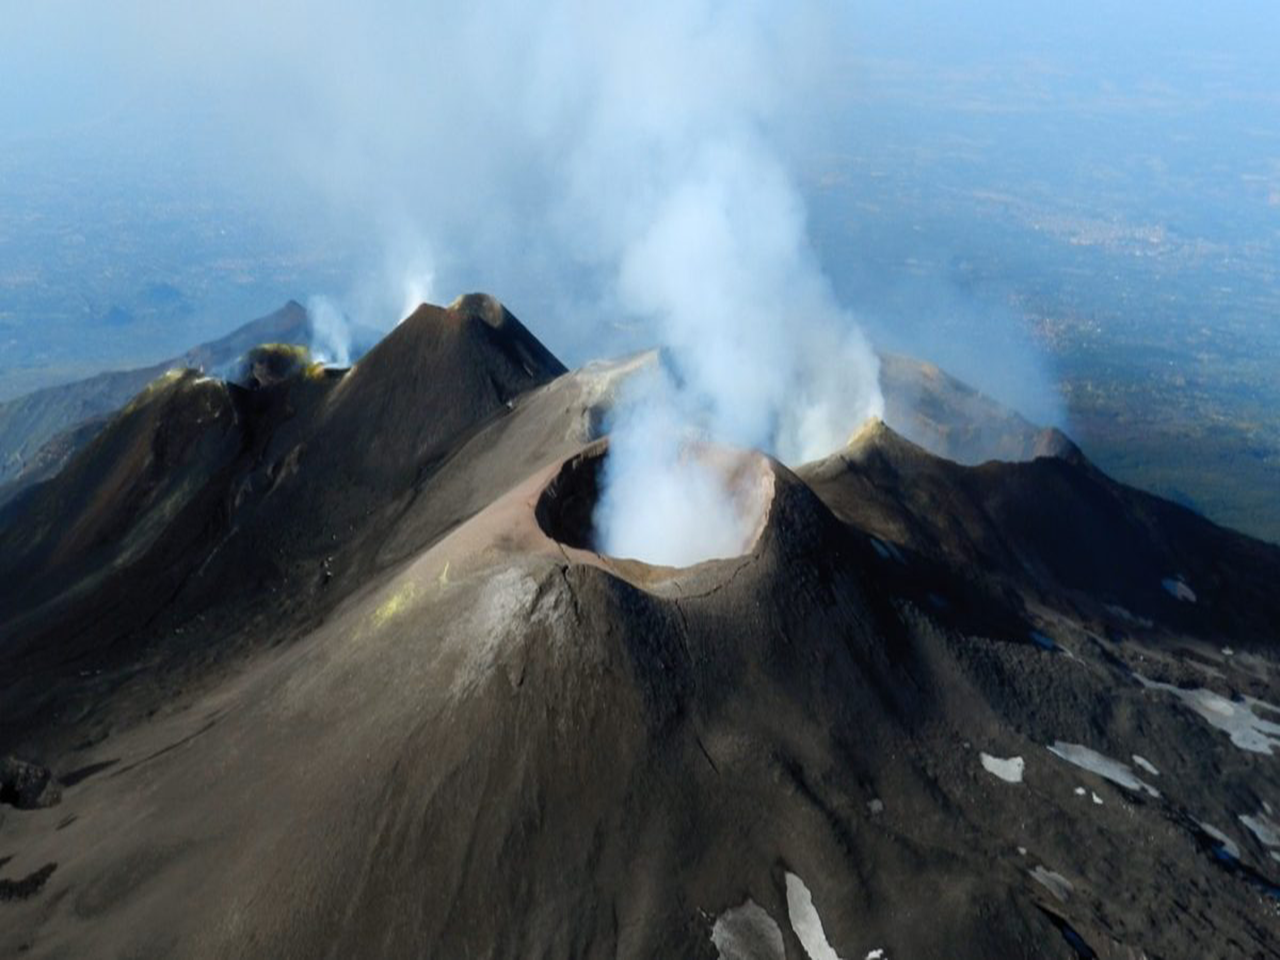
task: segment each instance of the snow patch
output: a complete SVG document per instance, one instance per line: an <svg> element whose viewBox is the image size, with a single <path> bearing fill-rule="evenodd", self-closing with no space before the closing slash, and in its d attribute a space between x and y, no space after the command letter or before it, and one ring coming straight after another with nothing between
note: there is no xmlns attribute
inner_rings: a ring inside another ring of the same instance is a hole
<svg viewBox="0 0 1280 960"><path fill-rule="evenodd" d="M879 948L869 951L863 960L887 960L887 954L883 948Z"/></svg>
<svg viewBox="0 0 1280 960"><path fill-rule="evenodd" d="M1065 903L1074 888L1070 881L1060 874L1050 870L1041 865L1029 871L1033 879L1044 887L1060 902Z"/></svg>
<svg viewBox="0 0 1280 960"><path fill-rule="evenodd" d="M1274 748L1280 747L1280 725L1259 717L1254 708L1280 714L1280 708L1247 695L1239 701L1231 701L1208 689L1187 690L1173 685L1149 680L1140 674L1134 674L1145 688L1158 690L1172 694L1214 727L1228 734L1235 747L1249 752L1271 755Z"/></svg>
<svg viewBox="0 0 1280 960"><path fill-rule="evenodd" d="M1253 833L1264 847L1280 847L1280 825L1261 812L1254 816L1240 815L1239 819L1243 825Z"/></svg>
<svg viewBox="0 0 1280 960"><path fill-rule="evenodd" d="M1139 779L1127 765L1108 757L1082 745L1056 741L1049 749L1051 753L1077 766L1090 771L1124 788L1135 792L1142 790L1157 798L1161 795L1154 787Z"/></svg>
<svg viewBox="0 0 1280 960"><path fill-rule="evenodd" d="M793 873L786 872L786 883L788 911L791 926L811 960L841 960L828 942L810 892L803 880Z"/></svg>
<svg viewBox="0 0 1280 960"><path fill-rule="evenodd" d="M1165 590L1176 599L1183 602L1195 603L1197 599L1195 592L1183 581L1181 577L1162 579L1162 585Z"/></svg>
<svg viewBox="0 0 1280 960"><path fill-rule="evenodd" d="M1022 782L1025 765L1023 758L1019 756L1003 759L981 752L980 757L983 768L989 773L1006 782L1015 784Z"/></svg>
<svg viewBox="0 0 1280 960"><path fill-rule="evenodd" d="M716 920L711 933L711 939L718 952L719 960L785 960L785 948L781 929L763 908L749 898L741 906L725 910Z"/></svg>
<svg viewBox="0 0 1280 960"><path fill-rule="evenodd" d="M1235 860L1240 860L1240 851L1238 845L1224 833L1211 825L1198 820L1194 820L1197 826L1207 835L1218 842L1229 857Z"/></svg>
<svg viewBox="0 0 1280 960"><path fill-rule="evenodd" d="M1159 771L1152 763L1139 755L1133 753L1132 758L1135 765L1154 776L1159 776Z"/></svg>

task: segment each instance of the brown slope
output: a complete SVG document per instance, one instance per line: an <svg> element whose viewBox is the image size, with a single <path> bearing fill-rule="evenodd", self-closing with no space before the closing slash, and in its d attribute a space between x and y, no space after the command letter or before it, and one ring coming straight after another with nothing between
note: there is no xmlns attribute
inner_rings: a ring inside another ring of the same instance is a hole
<svg viewBox="0 0 1280 960"><path fill-rule="evenodd" d="M882 763L902 751L928 711L906 677L915 656L884 637L886 606L864 596L858 572L872 562L806 489L782 471L765 531L751 555L635 583L588 554L567 563L532 523L541 478L501 499L375 591L354 598L312 637L187 716L113 742L122 764L84 791L82 811L111 839L85 851L67 834L40 849L60 864L53 889L79 890L45 922L71 945L91 935L110 952L238 953L481 956L714 956L699 910L719 911L749 894L778 914L786 912L776 884L782 864L813 879L834 935L857 930L863 903L867 884L837 865ZM899 942L934 956L958 935L977 949L998 949L1012 930L1035 931L1037 916L1028 904L995 929L988 923L937 924ZM911 843L868 838L867 852L905 870L920 856ZM145 832L122 828L137 789L152 797L159 812ZM115 863L149 863L106 900L98 894ZM945 866L915 888L942 892L956 868ZM948 896L960 905L994 886L978 883ZM167 738L192 745L144 761ZM259 810L310 810L308 816L261 816ZM898 773L919 790L919 771Z"/></svg>
<svg viewBox="0 0 1280 960"><path fill-rule="evenodd" d="M26 672L21 697L14 693L0 709L0 732L35 745L49 728L33 721L26 700L50 705L60 699L101 703L104 685L133 681L139 662L148 661L147 684L130 710L146 710L179 675L191 682L228 656L263 642L247 625L273 622L270 643L313 620L392 559L384 555L393 529L409 550L436 537L515 481L469 476L463 496L477 502L458 513L419 494L456 448L492 420L507 417L519 396L563 368L521 325L492 299L472 296L446 310L423 307L345 377L301 375L265 390L248 391L185 374L142 396L57 478L10 505L0 602L12 615L0 619L0 660L10 678ZM205 457L194 437L217 426L206 410L175 411L170 399L194 392L219 394L232 425L216 458ZM65 741L74 732L64 725L56 735ZM413 504L413 524L399 522ZM192 502L178 504L173 489Z"/></svg>
<svg viewBox="0 0 1280 960"><path fill-rule="evenodd" d="M1038 569L1074 523L1117 523L1155 555L1180 536L1110 504L1084 461L1051 470L952 469L886 433L871 435L812 484L765 460L773 491L766 525L746 556L673 572L594 555L578 530L589 503L556 522L599 447L585 448L601 383L566 375L503 401L500 389L474 400L481 419L414 419L419 400L486 376L414 378L409 349L381 360L413 389L347 379L318 389L311 402L286 383L277 394L293 412L264 433L230 517L238 525L200 576L169 602L165 616L222 615L216 630L184 621L200 644L244 642L235 673L211 673L197 689L163 691L158 714L112 712L130 687L100 690L111 725L60 718L59 729L92 733L88 744L46 737L43 757L68 784L60 806L6 818L0 840L5 879L44 876L41 890L1 906L0 951L46 956L229 956L714 957L713 922L749 897L776 921L788 960L806 956L789 923L785 872L804 877L839 956L1071 956L1065 922L1104 956L1257 955L1280 933L1266 894L1204 846L1191 815L1235 834L1249 870L1267 876L1269 855L1237 823L1277 787L1275 771L1129 672L1193 671L1178 625L1104 647L1083 620L1045 618L1037 604L1076 605L1075 567ZM400 339L502 379L522 350L458 347L488 337L457 311L430 311ZM1043 749L1060 737L1116 756L1147 755L1163 770L1158 800L1069 766ZM1202 682L1246 687L1276 703L1265 660L1234 660L1201 644ZM980 629L928 600L960 584L985 590ZM368 390L367 445L319 442L346 436L345 390ZM1025 757L1026 782L1008 785L984 770L977 753ZM239 601L251 562L271 565L269 608ZM328 522L350 502L369 512L349 531ZM1072 884L1062 900L1031 876L1036 867ZM1070 654L1043 652L1026 639L1033 623ZM1071 521L1036 527L1023 513L1036 505ZM329 587L313 549L337 543ZM901 559L878 556L871 534L903 545ZM202 608L205 588L223 605Z"/></svg>
<svg viewBox="0 0 1280 960"><path fill-rule="evenodd" d="M372 350L351 371L319 416L312 447L328 468L351 474L357 482L399 490L408 485L423 466L441 458L462 435L504 408L519 395L564 373L566 369L496 299L478 294L460 298L447 309L423 304Z"/></svg>
<svg viewBox="0 0 1280 960"><path fill-rule="evenodd" d="M74 429L110 416L147 385L170 369L214 370L230 363L254 345L270 342L305 343L311 339L306 309L292 300L277 311L244 324L226 336L192 348L183 355L142 368L106 372L84 380L42 389L0 404L0 502L14 495L19 489L56 473L74 451L95 434ZM61 442L46 450L45 444L61 435Z"/></svg>
<svg viewBox="0 0 1280 960"><path fill-rule="evenodd" d="M254 660L242 673L178 711L116 735L73 761L113 765L79 782L55 810L30 815L8 834L18 874L55 862L42 896L10 905L2 946L25 944L39 954L228 956L717 957L710 939L715 918L750 897L778 922L786 959L807 956L788 922L787 871L805 878L838 955L1069 957L1060 922L1108 955L1246 955L1276 931L1274 917L1245 881L1219 872L1186 825L1186 808L1223 823L1224 808L1207 804L1205 771L1178 757L1177 743L1196 743L1238 789L1245 773L1225 747L1068 637L1081 666L1028 645L959 634L901 599L863 532L841 524L801 480L772 462L768 522L747 555L678 571L646 569L547 538L547 517L564 506L563 467L554 461L398 569L357 591L301 642ZM1118 754L1158 730L1162 800L1087 780L1104 804L1074 796L1082 775L1042 749L1059 734ZM982 769L977 750L1026 756L1027 783L1004 784ZM1059 871L1072 886L1062 901L1031 877L1032 868ZM1090 707L1112 710L1108 732L1091 731ZM1177 890L1195 890L1196 909L1179 908Z"/></svg>
<svg viewBox="0 0 1280 960"><path fill-rule="evenodd" d="M228 583L236 583L239 564L269 555L277 579L293 582L287 602L304 605L355 587L387 564L386 543L410 527L417 533L406 549L421 549L463 518L443 509L426 493L457 451L513 414L520 398L564 372L562 365L495 299L478 295L458 299L449 309L422 305L342 378L320 402L303 408L268 439L252 473L242 483L232 532L196 588L206 604L220 604ZM472 513L509 486L500 469L493 478L478 470L468 479Z"/></svg>
<svg viewBox="0 0 1280 960"><path fill-rule="evenodd" d="M260 432L286 415L283 392L257 395L188 371L164 376L135 399L54 480L35 487L7 506L0 553L0 636L0 743L38 740L51 728L75 736L75 720L98 707L124 678L139 674L146 662L206 655L194 636L185 642L169 613L230 528L236 480L254 459ZM246 564L242 573L250 579L255 569Z"/></svg>
<svg viewBox="0 0 1280 960"><path fill-rule="evenodd" d="M239 419L229 385L187 371L170 373L153 382L97 436L56 483L40 486L6 509L0 533L0 602L15 604L20 596L31 607L79 578L125 564L147 551L173 518L182 512L200 489L235 457L240 445Z"/></svg>
<svg viewBox="0 0 1280 960"><path fill-rule="evenodd" d="M1116 482L1092 466L1069 441L1053 431L1041 437L1041 448L1054 453L1026 463L990 463L970 468L937 458L910 443L879 422L864 430L843 453L803 468L802 474L839 516L892 542L958 567L973 566L988 578L994 574L1050 597L1077 602L1089 610L1117 604L1136 616L1173 624L1204 637L1229 636L1238 644L1274 647L1280 602L1272 586L1280 572L1280 548L1215 525L1187 509ZM1176 599L1163 582L1182 577L1198 597L1195 602Z"/></svg>

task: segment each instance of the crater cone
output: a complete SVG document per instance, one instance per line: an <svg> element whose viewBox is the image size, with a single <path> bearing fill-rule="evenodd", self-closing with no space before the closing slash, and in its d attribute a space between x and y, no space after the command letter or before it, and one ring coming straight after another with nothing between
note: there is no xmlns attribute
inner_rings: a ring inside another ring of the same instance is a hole
<svg viewBox="0 0 1280 960"><path fill-rule="evenodd" d="M607 556L600 546L594 516L601 496L608 442L606 438L595 442L564 462L542 491L535 505L535 517L539 527L546 536L566 547ZM775 477L771 461L759 452L706 444L690 448L687 455L695 457L711 469L722 484L725 497L732 500L739 514L749 521L745 526L747 533L736 555L708 557L703 563L751 554L758 543L767 523L775 492ZM627 557L612 557L617 561L644 567L676 569Z"/></svg>

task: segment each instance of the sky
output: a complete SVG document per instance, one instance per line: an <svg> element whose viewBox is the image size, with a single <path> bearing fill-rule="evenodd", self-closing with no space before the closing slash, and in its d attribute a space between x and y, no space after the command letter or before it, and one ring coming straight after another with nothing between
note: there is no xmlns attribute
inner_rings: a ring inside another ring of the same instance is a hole
<svg viewBox="0 0 1280 960"><path fill-rule="evenodd" d="M1016 280L996 279L977 292L950 267L887 274L875 254L891 246L905 259L952 264L969 253L963 231L898 220L870 179L832 190L842 157L892 158L903 197L935 190L968 141L981 147L966 182L1087 200L1099 165L1213 163L1280 182L1280 152L1248 135L1277 119L1279 17L1272 3L1082 3L1033 10L1023 3L584 3L311 3L11 2L0 2L0 143L12 157L0 204L34 183L42 189L0 233L0 249L28 247L30 223L107 217L84 199L118 194L115 231L164 248L147 284L200 262L221 265L237 252L285 266L217 272L191 295L198 304L234 304L220 311L196 309L173 343L275 306L280 295L329 298L360 322L386 328L418 294L445 301L468 289L486 289L501 297L570 363L685 336L700 320L680 304L699 292L648 253L652 281L636 278L638 253L672 197L695 181L739 184L719 202L789 212L787 250L751 254L786 258L855 326L879 341L944 360L978 380L990 349L1005 348L1011 384L981 383L1044 419L1057 420L1049 361L1018 325ZM75 283L78 262L60 244L58 268L34 254L33 280L0 313L16 351L58 328L28 315ZM1163 201L1152 220L1180 214L1202 234L1243 229L1191 189ZM952 349L930 319L937 311L973 318L963 350ZM108 282L96 280L81 311L88 325L111 307ZM756 292L764 301L783 299L796 276L782 271ZM95 278L128 272L127 245L115 264L94 262ZM779 181L781 201L753 194L751 179ZM152 194L179 211L161 233ZM723 289L761 272L740 262L737 282L724 266ZM1125 142L1135 116L1152 129L1140 142ZM1213 144L1179 137L1206 128L1216 135ZM190 224L221 217L215 236ZM991 168L993 150L1010 162L1008 174ZM835 235L857 223L856 243ZM1259 231L1275 231L1264 209Z"/></svg>

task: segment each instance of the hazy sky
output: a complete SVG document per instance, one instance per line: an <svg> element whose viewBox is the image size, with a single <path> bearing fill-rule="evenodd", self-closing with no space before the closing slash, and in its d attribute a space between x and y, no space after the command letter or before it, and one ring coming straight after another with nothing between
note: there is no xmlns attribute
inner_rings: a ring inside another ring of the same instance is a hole
<svg viewBox="0 0 1280 960"><path fill-rule="evenodd" d="M928 163L970 138L1041 170L1051 193L1088 195L1081 156L1124 164L1135 155L1176 166L1187 157L1280 182L1280 151L1247 131L1273 129L1278 116L1280 17L1273 2L1074 4L1039 10L1017 2L953 3L573 2L539 4L312 3L12 2L0 2L0 144L22 162L9 176L45 180L36 208L56 218L60 201L110 191L189 190L261 227L262 243L306 252L322 242L346 278L323 274L330 288L291 291L334 296L361 319L389 324L412 288L446 301L463 289L488 288L541 324L537 331L570 360L659 337L653 317L672 305L639 302L625 290L625 265L663 201L718 142L779 172L800 201L795 263L805 263L808 228L857 216L858 190L823 192L835 158L875 149L897 151L907 191L914 163L924 190L937 179ZM882 246L874 234L857 245L824 244L816 266L845 306L876 326L876 303L859 303L859 282L884 280L861 253ZM921 280L922 301L981 313L945 273ZM953 258L963 239L917 232L920 250ZM1151 125L1158 148L1114 136L1136 117ZM1183 126L1219 123L1212 143L1180 141ZM1204 197L1172 199L1213 228ZM146 236L148 224L124 212L117 230ZM230 240L201 247L201 256L230 256ZM21 222L0 235L0 245L24 243ZM69 281L51 273L40 280L54 292ZM278 290L259 276L262 297Z"/></svg>

